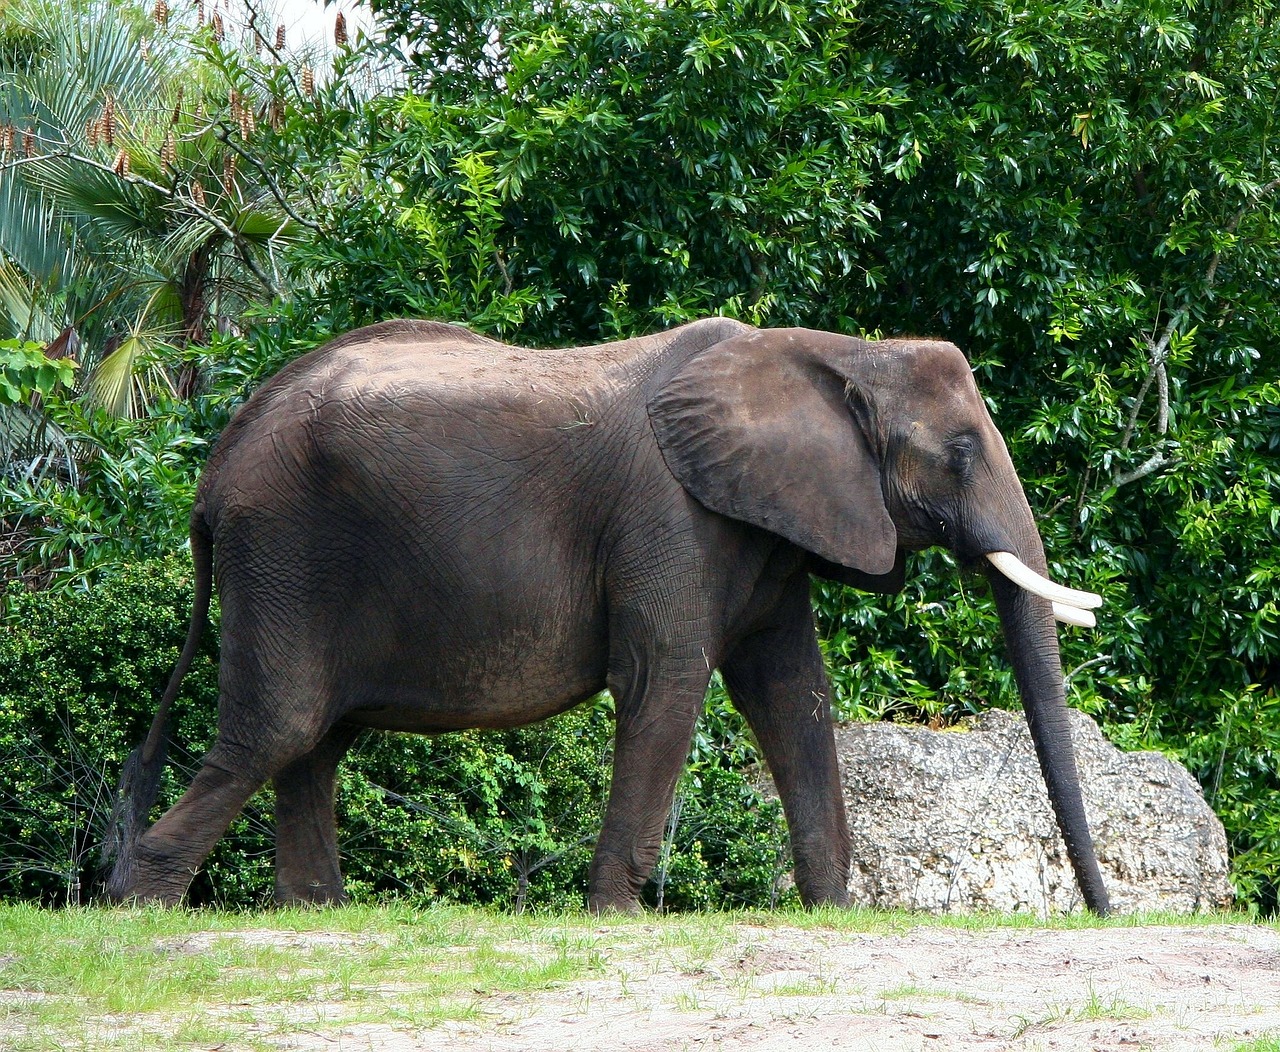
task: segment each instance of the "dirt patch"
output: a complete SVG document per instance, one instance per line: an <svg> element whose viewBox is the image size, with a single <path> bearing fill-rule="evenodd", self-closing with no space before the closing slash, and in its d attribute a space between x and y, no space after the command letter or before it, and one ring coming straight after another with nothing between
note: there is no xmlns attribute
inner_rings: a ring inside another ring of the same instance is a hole
<svg viewBox="0 0 1280 1052"><path fill-rule="evenodd" d="M456 1048L503 1052L558 1052L568 1049L654 1050L813 1050L831 1048L893 1052L925 1050L1097 1050L1101 1052L1228 1050L1280 1029L1280 930L1245 925L1061 930L1011 929L980 931L920 928L883 936L743 925L736 928L730 945L705 958L676 948L662 952L637 942L635 928L597 931L602 965L592 978L533 993L476 996L476 1021L413 1030L392 1025L325 1025L323 1006L311 1005L317 1025L279 1039L282 1047L308 1050L403 1052Z"/></svg>
<svg viewBox="0 0 1280 1052"><path fill-rule="evenodd" d="M247 946L289 949L339 948L351 942L351 935L341 932L315 931L286 931L264 928L233 931L210 931L159 940L155 946L155 953L197 955L208 953L218 942L233 941ZM390 938L371 938L367 933L358 937L362 943L377 942L384 945L389 942Z"/></svg>

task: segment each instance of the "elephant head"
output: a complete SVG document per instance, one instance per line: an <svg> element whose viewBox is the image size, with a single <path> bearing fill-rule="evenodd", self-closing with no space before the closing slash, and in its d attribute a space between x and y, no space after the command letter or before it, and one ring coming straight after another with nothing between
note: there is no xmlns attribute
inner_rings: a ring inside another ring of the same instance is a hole
<svg viewBox="0 0 1280 1052"><path fill-rule="evenodd" d="M1004 442L987 411L963 354L950 343L920 340L867 341L821 332L794 329L750 332L715 345L683 364L650 402L650 418L668 466L688 491L707 508L780 535L823 560L878 580L901 574L901 552L944 544L967 566L986 568L1049 794L1086 904L1097 914L1109 909L1086 821L1069 730L1054 618L1088 626L1100 597L1051 583L1034 519Z"/></svg>

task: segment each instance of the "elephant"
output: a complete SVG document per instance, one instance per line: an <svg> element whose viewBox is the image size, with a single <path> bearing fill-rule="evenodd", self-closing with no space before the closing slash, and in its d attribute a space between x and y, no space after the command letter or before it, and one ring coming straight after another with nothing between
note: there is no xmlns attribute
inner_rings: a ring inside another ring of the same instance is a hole
<svg viewBox="0 0 1280 1052"><path fill-rule="evenodd" d="M189 516L195 590L188 637L147 738L127 763L108 898L178 904L205 857L252 794L271 780L277 807L275 898L284 904L344 901L335 818L335 769L365 728L432 734L470 728L507 728L547 719L609 689L616 703L614 768L587 882L588 909L634 911L660 849L664 824L714 669L755 735L777 787L792 844L795 885L804 904L847 904L851 849L840 786L827 679L810 604L810 574L889 594L904 587L906 553L941 544L988 576L1048 790L1086 907L1102 915L1109 905L1086 820L1068 726L1055 618L1088 625L1100 597L1050 582L1041 539L1012 461L959 348L935 339L868 340L804 328L758 328L717 316L640 338L565 350L522 350L443 322L398 319L355 330L289 363L241 407L212 449ZM217 736L185 794L148 828L165 751L167 714L208 622L215 557L222 618Z"/></svg>

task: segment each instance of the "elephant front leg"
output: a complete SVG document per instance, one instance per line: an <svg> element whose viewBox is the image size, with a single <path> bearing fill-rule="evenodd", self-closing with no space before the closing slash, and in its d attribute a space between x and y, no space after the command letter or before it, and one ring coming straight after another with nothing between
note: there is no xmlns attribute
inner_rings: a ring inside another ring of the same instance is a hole
<svg viewBox="0 0 1280 1052"><path fill-rule="evenodd" d="M823 904L848 905L851 842L842 795L828 697L829 687L812 620L807 577L802 575L789 590L773 624L739 641L720 668L734 704L747 719L760 744L781 798L790 833L796 884L803 902L809 906Z"/></svg>
<svg viewBox="0 0 1280 1052"><path fill-rule="evenodd" d="M588 907L593 912L638 910L640 893L659 856L665 824L677 783L689 753L697 718L701 710L710 673L700 656L695 665L687 661L678 670L651 668L642 657L629 660L624 668L610 675L609 685L618 706L613 773L605 816L590 869Z"/></svg>
<svg viewBox="0 0 1280 1052"><path fill-rule="evenodd" d="M338 764L359 735L359 728L339 724L330 731L315 749L278 772L273 780L276 797L276 902L283 904L312 905L337 904L346 901L338 854L335 809L335 781Z"/></svg>

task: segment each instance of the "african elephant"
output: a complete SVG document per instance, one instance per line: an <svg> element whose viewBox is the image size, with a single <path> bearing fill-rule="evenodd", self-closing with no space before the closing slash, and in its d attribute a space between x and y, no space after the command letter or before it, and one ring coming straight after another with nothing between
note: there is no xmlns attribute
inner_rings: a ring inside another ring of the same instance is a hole
<svg viewBox="0 0 1280 1052"><path fill-rule="evenodd" d="M616 701L616 748L609 798L589 875L589 908L633 910L652 865L713 668L756 734L779 791L792 838L796 883L804 903L845 903L851 859L824 674L810 606L810 573L885 592L903 586L905 552L940 543L989 575L1051 798L1087 905L1099 914L1109 907L1085 818L1068 729L1054 617L1089 624L1098 597L1049 583L1041 542L1017 475L959 349L942 341L861 339L806 329L761 330L718 317L643 338L559 352L517 349L440 322L397 320L354 331L294 361L258 390L228 425L205 467L189 522L197 585L189 636L148 737L129 768L128 817L107 889L110 897L176 903L227 824L268 779L276 790L276 894L282 902L342 900L334 811L335 768L362 728L432 732L516 726L551 717L608 688ZM207 622L215 555L222 614L218 736L186 794L143 834L164 752L166 714Z"/></svg>

